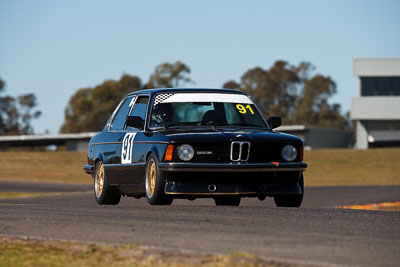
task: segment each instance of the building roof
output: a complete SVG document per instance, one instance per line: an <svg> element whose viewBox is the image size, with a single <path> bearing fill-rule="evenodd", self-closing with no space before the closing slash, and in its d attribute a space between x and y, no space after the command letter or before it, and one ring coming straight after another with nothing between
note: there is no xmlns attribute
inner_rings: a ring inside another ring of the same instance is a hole
<svg viewBox="0 0 400 267"><path fill-rule="evenodd" d="M307 127L304 125L285 125L281 126L275 129L275 130L280 132L289 131L302 131L306 130Z"/></svg>
<svg viewBox="0 0 400 267"><path fill-rule="evenodd" d="M396 77L400 76L400 58L353 58L353 71L354 75L361 77L391 77L395 76Z"/></svg>
<svg viewBox="0 0 400 267"><path fill-rule="evenodd" d="M75 133L67 134L45 135L24 135L4 136L0 136L0 145L15 146L23 146L42 145L46 145L44 146L51 145L64 144L68 141L77 140L88 140L98 133L96 132L90 132L86 133Z"/></svg>

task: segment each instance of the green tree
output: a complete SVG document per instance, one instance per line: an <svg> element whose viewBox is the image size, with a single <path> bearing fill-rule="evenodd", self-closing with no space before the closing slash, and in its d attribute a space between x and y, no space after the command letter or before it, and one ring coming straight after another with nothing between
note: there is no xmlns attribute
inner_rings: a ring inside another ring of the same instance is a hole
<svg viewBox="0 0 400 267"><path fill-rule="evenodd" d="M60 130L63 133L69 133L99 131L103 128L107 120L125 94L141 89L141 81L139 77L124 74L119 81L108 80L93 88L87 88L79 89L71 98L65 112L65 121Z"/></svg>
<svg viewBox="0 0 400 267"><path fill-rule="evenodd" d="M223 88L228 89L240 89L240 84L239 84L236 82L232 80L231 80L227 82L223 85Z"/></svg>
<svg viewBox="0 0 400 267"><path fill-rule="evenodd" d="M190 83L193 81L189 78L190 68L186 65L178 60L175 64L165 63L161 64L156 67L154 74L151 75L149 82L145 86L146 89L155 88L173 88L173 87L177 88L182 86L186 83Z"/></svg>
<svg viewBox="0 0 400 267"><path fill-rule="evenodd" d="M340 105L336 103L331 105L328 103L328 99L336 93L336 83L329 77L325 77L319 74L309 79L304 79L304 85L301 96L300 95L296 104L296 111L294 114L294 121L301 124L318 126L336 128L344 129L348 127L348 122L345 117L341 116L340 111Z"/></svg>
<svg viewBox="0 0 400 267"><path fill-rule="evenodd" d="M79 89L70 99L67 107L65 111L65 120L60 130L63 133L68 133L94 131L100 131L104 126L107 120L125 94L141 89L151 88L172 87L177 87L181 86L185 83L192 82L188 76L190 69L183 63L178 61L173 64L167 63L161 64L156 67L154 72L151 76L149 82L143 86L139 77L128 75L123 75L119 81L109 80L93 88L87 88Z"/></svg>
<svg viewBox="0 0 400 267"><path fill-rule="evenodd" d="M37 103L35 95L31 93L22 95L15 98L8 95L0 96L0 135L8 135L33 134L33 128L31 124L32 119L37 119L42 113L38 110L34 110L37 105ZM0 79L0 95L5 92L5 82Z"/></svg>
<svg viewBox="0 0 400 267"><path fill-rule="evenodd" d="M262 108L264 113L270 116L281 116L285 124L304 124L310 126L317 126L344 129L348 128L349 124L348 120L340 114L340 105L336 103L332 104L328 103L329 98L336 93L336 85L330 77L319 74L314 74L314 66L304 61L297 66L290 65L287 61L276 61L274 65L269 69L265 70L259 67L248 70L241 78L240 84L230 80L222 86L225 88L235 88L250 93L258 102Z"/></svg>
<svg viewBox="0 0 400 267"><path fill-rule="evenodd" d="M33 110L37 105L37 101L35 95L31 93L28 94L19 96L18 98L19 108L19 115L20 119L19 123L20 131L21 132L25 134L33 134L33 128L31 124L31 120L39 118L42 112L38 110L34 111Z"/></svg>

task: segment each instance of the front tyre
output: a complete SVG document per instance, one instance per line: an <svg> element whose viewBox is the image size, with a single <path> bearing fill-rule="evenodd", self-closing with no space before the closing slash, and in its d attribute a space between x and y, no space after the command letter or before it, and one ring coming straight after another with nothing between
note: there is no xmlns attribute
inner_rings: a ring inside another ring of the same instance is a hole
<svg viewBox="0 0 400 267"><path fill-rule="evenodd" d="M158 167L158 160L154 154L150 154L147 161L146 166L145 182L146 194L147 201L152 205L170 205L174 199L164 193L166 183L163 174Z"/></svg>
<svg viewBox="0 0 400 267"><path fill-rule="evenodd" d="M96 169L94 183L94 192L95 198L97 203L101 205L117 205L120 201L121 195L117 194L118 193L113 192L108 184L107 178L104 170L104 166L102 162L98 161L96 164Z"/></svg>
<svg viewBox="0 0 400 267"><path fill-rule="evenodd" d="M299 184L299 185L301 189L301 194L296 194L278 195L274 196L274 200L277 207L300 207L303 199L304 191L304 183L303 174L302 172L300 177Z"/></svg>

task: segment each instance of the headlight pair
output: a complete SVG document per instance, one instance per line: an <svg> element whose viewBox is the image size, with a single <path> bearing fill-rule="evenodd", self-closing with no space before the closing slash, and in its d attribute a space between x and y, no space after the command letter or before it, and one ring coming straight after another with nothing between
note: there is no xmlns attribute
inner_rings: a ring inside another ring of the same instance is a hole
<svg viewBox="0 0 400 267"><path fill-rule="evenodd" d="M180 145L177 152L180 159L184 161L190 161L194 156L194 150L192 146L188 144L182 144L184 145ZM297 152L296 148L292 145L287 145L282 148L281 153L282 158L287 161L291 161L295 160L297 156Z"/></svg>

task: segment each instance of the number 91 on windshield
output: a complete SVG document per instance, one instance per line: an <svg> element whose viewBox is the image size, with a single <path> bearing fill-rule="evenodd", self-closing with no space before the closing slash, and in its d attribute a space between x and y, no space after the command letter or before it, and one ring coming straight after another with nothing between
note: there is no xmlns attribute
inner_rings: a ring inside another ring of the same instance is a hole
<svg viewBox="0 0 400 267"><path fill-rule="evenodd" d="M245 106L241 104L237 104L236 107L240 113L245 114L247 113L248 110L251 114L255 115L253 114L255 114L250 105L247 105Z"/></svg>

